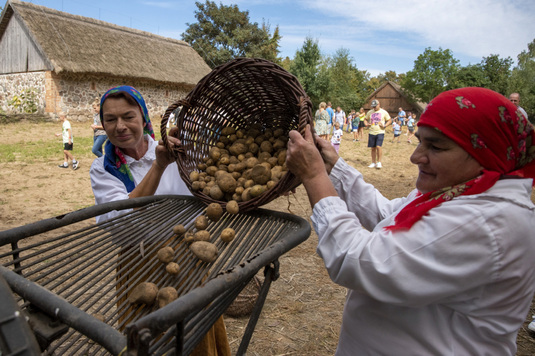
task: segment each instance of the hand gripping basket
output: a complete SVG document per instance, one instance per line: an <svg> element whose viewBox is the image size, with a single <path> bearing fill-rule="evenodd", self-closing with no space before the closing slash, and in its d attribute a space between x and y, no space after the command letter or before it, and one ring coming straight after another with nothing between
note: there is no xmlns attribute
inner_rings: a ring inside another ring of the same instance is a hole
<svg viewBox="0 0 535 356"><path fill-rule="evenodd" d="M207 204L215 202L225 207L227 201L218 201L201 191L193 191L190 175L208 154L209 150L217 143L224 127L231 126L237 130L249 128L253 124L272 129L282 128L286 134L291 130L298 130L303 136L306 124L312 125L311 102L296 77L274 63L262 59L238 58L216 68L201 80L185 99L180 100L169 106L164 115L161 126L162 138L168 148L166 125L170 114L178 108L182 107L176 118L176 124L178 128L178 137L182 143L182 147L174 152L180 175L192 193ZM275 186L253 199L238 203L241 212L248 211L268 203L283 194L297 187L300 183L294 175L288 172Z"/></svg>

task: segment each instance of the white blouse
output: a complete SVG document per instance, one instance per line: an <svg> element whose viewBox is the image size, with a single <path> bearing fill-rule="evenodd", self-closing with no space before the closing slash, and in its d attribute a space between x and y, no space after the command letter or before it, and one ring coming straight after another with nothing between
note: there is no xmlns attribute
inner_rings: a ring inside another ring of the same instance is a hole
<svg viewBox="0 0 535 356"><path fill-rule="evenodd" d="M408 231L387 232L382 228L391 224L398 212L416 196L415 190L405 198L388 200L371 185L364 182L362 175L340 158L332 171L330 177L340 197L326 197L314 206L312 221L319 238L317 252L322 257L332 280L348 289L337 355L514 355L516 351L516 335L529 310L535 289L535 205L530 201L532 179L504 179L482 194L458 197L431 210Z"/></svg>
<svg viewBox="0 0 535 356"><path fill-rule="evenodd" d="M129 195L123 182L105 170L104 165L105 155L94 160L91 166L90 171L91 184L97 205L102 203L120 200L129 198ZM138 160L126 155L125 158L129 166L136 186L142 181L156 159L156 155L155 151L158 144L150 135L144 135L149 144L148 149L144 156ZM181 178L175 161L167 167L162 176L155 195L177 194L178 195L191 195L191 193ZM118 215L119 211L112 211L97 217L97 223L103 221L110 219ZM120 212L123 213L128 210L124 210Z"/></svg>

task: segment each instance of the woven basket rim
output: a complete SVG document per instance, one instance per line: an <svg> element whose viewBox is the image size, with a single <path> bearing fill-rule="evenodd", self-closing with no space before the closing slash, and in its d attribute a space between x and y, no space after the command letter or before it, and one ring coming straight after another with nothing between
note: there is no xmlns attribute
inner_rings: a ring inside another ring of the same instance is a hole
<svg viewBox="0 0 535 356"><path fill-rule="evenodd" d="M232 88L239 87L242 83L251 85L247 80L252 81L250 77L241 78L242 73L253 75L253 79L258 81L258 90L240 93L249 105L256 99L261 107L260 95L270 94L269 90L280 90L276 94L292 104L291 110L294 114L291 118L293 127L304 137L304 131L307 124L312 126L312 104L296 77L276 64L267 60L255 58L237 58L217 67L204 77L184 99L175 102L169 106L164 115L161 126L162 139L168 148L166 125L170 114L179 107L183 107L176 118L179 129L179 138L185 142L186 136L190 132L184 128L186 123L192 117L200 120L195 109L204 110L207 114L209 126L204 127L212 128L216 125L209 120L217 115L212 112L225 111L231 106L226 103L218 102L210 102L210 87L232 84ZM241 212L245 212L266 204L278 197L296 188L301 183L289 170L276 185L259 196L247 201L238 203ZM224 209L228 201L216 200L199 191L194 191L191 186L190 172L198 169L187 167L187 163L194 159L188 149L182 147L177 151L173 151L180 175L193 195L197 197L206 204L219 203ZM268 87L258 78L261 74L267 78L277 82L279 86ZM290 110L282 110L276 108L278 117L286 119ZM234 94L233 99L241 98L238 94ZM185 115L190 115L187 120ZM273 109L270 105L269 109Z"/></svg>

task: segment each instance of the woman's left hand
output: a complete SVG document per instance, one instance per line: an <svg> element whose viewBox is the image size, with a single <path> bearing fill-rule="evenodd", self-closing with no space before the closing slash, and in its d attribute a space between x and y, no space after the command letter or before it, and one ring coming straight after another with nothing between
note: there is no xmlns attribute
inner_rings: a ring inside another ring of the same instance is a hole
<svg viewBox="0 0 535 356"><path fill-rule="evenodd" d="M175 157L167 148L162 140L160 140L158 145L156 149L156 163L160 168L164 169L170 164L175 161ZM174 127L169 132L167 138L168 144L171 149L174 150L181 146L181 141L177 138L178 134L178 128Z"/></svg>

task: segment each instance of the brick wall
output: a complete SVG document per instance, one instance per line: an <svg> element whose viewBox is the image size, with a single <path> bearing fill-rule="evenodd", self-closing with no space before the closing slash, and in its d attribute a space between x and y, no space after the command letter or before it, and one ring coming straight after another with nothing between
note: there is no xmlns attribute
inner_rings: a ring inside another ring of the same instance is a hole
<svg viewBox="0 0 535 356"><path fill-rule="evenodd" d="M46 113L53 118L57 118L57 114L61 111L66 112L70 120L79 121L92 120L92 103L107 91L111 87L124 84L133 86L140 91L146 102L151 118L158 120L165 111L167 107L179 99L183 99L192 88L187 88L165 83L157 83L149 81L105 77L86 74L65 74L57 75L55 72L41 72L0 75L0 106L7 113L12 113L13 108L8 107L7 102L15 95L28 88L36 88L38 93L38 104L40 113Z"/></svg>

